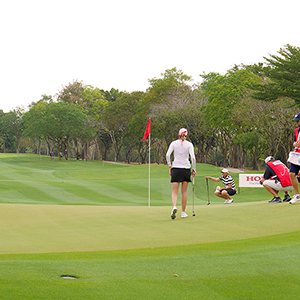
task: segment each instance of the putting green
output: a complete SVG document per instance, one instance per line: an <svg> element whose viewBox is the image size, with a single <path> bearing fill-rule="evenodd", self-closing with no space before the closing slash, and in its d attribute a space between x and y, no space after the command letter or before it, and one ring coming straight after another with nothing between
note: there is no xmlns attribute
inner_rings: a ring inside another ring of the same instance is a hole
<svg viewBox="0 0 300 300"><path fill-rule="evenodd" d="M300 227L299 221L300 205L290 205L286 203L272 204L265 202L253 202L249 203L236 203L228 205L195 206L196 217L192 217L191 206L186 210L189 215L188 219L180 219L180 210L175 220L170 220L170 213L171 207L138 207L118 206L114 207L66 205L22 205L0 204L1 254L26 253L78 252L87 251L96 251L130 249L186 245L237 240L269 236L298 231Z"/></svg>

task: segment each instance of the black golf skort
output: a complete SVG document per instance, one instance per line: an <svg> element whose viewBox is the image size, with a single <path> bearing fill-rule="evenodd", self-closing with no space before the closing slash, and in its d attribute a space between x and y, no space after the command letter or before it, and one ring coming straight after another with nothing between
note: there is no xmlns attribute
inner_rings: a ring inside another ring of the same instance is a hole
<svg viewBox="0 0 300 300"><path fill-rule="evenodd" d="M172 168L171 173L171 182L191 182L191 169L179 168Z"/></svg>
<svg viewBox="0 0 300 300"><path fill-rule="evenodd" d="M236 194L236 190L232 189L226 188L227 193L231 196L235 195Z"/></svg>

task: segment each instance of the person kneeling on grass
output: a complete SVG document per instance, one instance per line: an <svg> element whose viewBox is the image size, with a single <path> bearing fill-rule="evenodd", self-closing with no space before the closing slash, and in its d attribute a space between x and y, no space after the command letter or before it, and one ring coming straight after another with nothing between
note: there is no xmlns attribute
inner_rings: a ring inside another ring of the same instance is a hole
<svg viewBox="0 0 300 300"><path fill-rule="evenodd" d="M236 194L236 187L233 179L229 174L228 170L226 169L221 170L222 176L218 178L208 177L210 176L208 176L204 178L212 180L216 182L220 181L224 181L223 182L225 186L226 187L222 188L218 186L214 194L219 197L224 198L225 200L224 204L230 204L234 201L233 200L230 196L232 196Z"/></svg>
<svg viewBox="0 0 300 300"><path fill-rule="evenodd" d="M289 170L286 165L279 160L277 160L272 156L268 156L265 160L265 172L262 179L260 182L267 191L271 193L275 197L271 200L267 202L272 203L279 203L282 201L278 194L279 191L285 191L285 196L282 202L287 202L291 200L291 197L288 192L289 191L293 190L292 182L291 182L289 174Z"/></svg>

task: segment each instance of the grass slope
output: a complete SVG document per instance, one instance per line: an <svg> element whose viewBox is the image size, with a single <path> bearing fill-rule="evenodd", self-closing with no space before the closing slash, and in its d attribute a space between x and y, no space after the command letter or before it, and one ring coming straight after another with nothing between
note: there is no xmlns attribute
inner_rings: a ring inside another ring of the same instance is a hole
<svg viewBox="0 0 300 300"><path fill-rule="evenodd" d="M0 177L0 203L23 204L92 205L121 205L148 206L148 165L119 165L96 161L56 160L51 161L48 157L35 155L13 154L0 154L0 167L2 171ZM171 185L167 167L163 165L151 165L151 206L163 206L171 204ZM207 188L204 176L220 176L220 169L206 164L197 164L198 172L195 185L195 203L199 205L207 204ZM271 199L270 195L263 189L243 188L239 195L234 196L235 202L245 202ZM222 199L216 197L213 193L218 183L209 181L209 189L211 204L223 203ZM192 184L188 189L189 204L192 199ZM231 173L237 184L239 174Z"/></svg>

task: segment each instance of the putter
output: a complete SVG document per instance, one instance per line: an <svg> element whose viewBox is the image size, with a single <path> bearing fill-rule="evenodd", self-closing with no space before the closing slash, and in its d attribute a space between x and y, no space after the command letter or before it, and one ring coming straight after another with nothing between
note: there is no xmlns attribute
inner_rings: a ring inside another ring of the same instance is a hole
<svg viewBox="0 0 300 300"><path fill-rule="evenodd" d="M193 190L193 216L195 216L194 207L194 184L195 180L194 175L192 180Z"/></svg>
<svg viewBox="0 0 300 300"><path fill-rule="evenodd" d="M209 192L208 178L206 178L207 192L208 201L207 205L210 205Z"/></svg>

